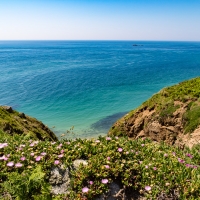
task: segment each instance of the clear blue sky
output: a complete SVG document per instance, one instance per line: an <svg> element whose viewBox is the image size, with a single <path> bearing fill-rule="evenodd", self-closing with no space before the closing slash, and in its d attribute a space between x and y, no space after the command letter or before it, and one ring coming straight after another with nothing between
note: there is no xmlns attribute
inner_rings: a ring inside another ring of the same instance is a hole
<svg viewBox="0 0 200 200"><path fill-rule="evenodd" d="M171 40L194 41L200 41L200 0L0 0L0 40L86 40Z"/></svg>

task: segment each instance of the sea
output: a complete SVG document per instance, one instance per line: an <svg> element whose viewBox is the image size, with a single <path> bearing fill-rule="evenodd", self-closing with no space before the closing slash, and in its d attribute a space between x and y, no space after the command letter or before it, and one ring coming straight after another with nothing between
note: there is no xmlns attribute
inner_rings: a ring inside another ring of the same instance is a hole
<svg viewBox="0 0 200 200"><path fill-rule="evenodd" d="M86 138L96 138L101 135L105 136L114 122L130 111L136 108L145 101L163 88L176 84L185 80L200 76L200 42L150 41L0 41L0 105L7 105L11 106L16 110L38 119L50 128L59 137L64 137L71 138L75 137Z"/></svg>

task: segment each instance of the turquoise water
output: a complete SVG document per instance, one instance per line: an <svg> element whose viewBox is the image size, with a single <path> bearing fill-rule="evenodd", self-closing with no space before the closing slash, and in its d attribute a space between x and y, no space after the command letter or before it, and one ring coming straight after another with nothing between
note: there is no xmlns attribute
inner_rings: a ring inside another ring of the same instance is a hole
<svg viewBox="0 0 200 200"><path fill-rule="evenodd" d="M131 41L0 41L0 105L10 105L18 111L23 112L40 120L54 130L57 135L65 132L74 126L74 131L77 137L95 137L99 135L105 135L112 124L127 112L135 108L154 94L164 87L169 86L190 78L200 76L200 42L165 42Z"/></svg>

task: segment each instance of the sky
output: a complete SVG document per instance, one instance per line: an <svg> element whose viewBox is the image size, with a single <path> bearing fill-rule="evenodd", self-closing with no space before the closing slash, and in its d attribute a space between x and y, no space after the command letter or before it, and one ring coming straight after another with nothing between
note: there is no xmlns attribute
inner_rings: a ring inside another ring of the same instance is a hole
<svg viewBox="0 0 200 200"><path fill-rule="evenodd" d="M200 41L200 0L0 0L0 40L149 40L184 41Z"/></svg>

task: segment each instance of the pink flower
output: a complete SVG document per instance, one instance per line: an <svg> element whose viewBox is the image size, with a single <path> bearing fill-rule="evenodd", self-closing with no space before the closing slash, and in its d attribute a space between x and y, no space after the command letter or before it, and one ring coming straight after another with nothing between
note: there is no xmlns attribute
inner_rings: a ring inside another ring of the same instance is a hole
<svg viewBox="0 0 200 200"><path fill-rule="evenodd" d="M41 155L44 156L48 153L45 152L42 152Z"/></svg>
<svg viewBox="0 0 200 200"><path fill-rule="evenodd" d="M141 144L141 146L144 146L144 144Z"/></svg>
<svg viewBox="0 0 200 200"><path fill-rule="evenodd" d="M0 156L0 160L4 160L4 161L8 160L8 156L7 158L4 154L1 158Z"/></svg>
<svg viewBox="0 0 200 200"><path fill-rule="evenodd" d="M96 143L99 143L101 141L99 140L95 140Z"/></svg>
<svg viewBox="0 0 200 200"><path fill-rule="evenodd" d="M58 158L62 158L64 155L65 154L62 154L58 155Z"/></svg>
<svg viewBox="0 0 200 200"><path fill-rule="evenodd" d="M107 157L107 160L110 160L110 157Z"/></svg>
<svg viewBox="0 0 200 200"><path fill-rule="evenodd" d="M165 153L164 156L167 157L169 155Z"/></svg>
<svg viewBox="0 0 200 200"><path fill-rule="evenodd" d="M42 157L43 156L37 156L35 160L38 161L40 161Z"/></svg>
<svg viewBox="0 0 200 200"><path fill-rule="evenodd" d="M62 155L64 152L63 148L60 152Z"/></svg>
<svg viewBox="0 0 200 200"><path fill-rule="evenodd" d="M8 143L0 143L0 149L5 147L8 146Z"/></svg>
<svg viewBox="0 0 200 200"><path fill-rule="evenodd" d="M19 168L23 166L21 163L17 163L16 162L15 167Z"/></svg>
<svg viewBox="0 0 200 200"><path fill-rule="evenodd" d="M128 150L126 153L127 154L129 154Z"/></svg>
<svg viewBox="0 0 200 200"><path fill-rule="evenodd" d="M19 159L22 161L24 161L26 158L24 156Z"/></svg>
<svg viewBox="0 0 200 200"><path fill-rule="evenodd" d="M178 157L178 161L181 163L184 163L185 161L179 158Z"/></svg>
<svg viewBox="0 0 200 200"><path fill-rule="evenodd" d="M120 137L117 136L114 138L118 139Z"/></svg>
<svg viewBox="0 0 200 200"><path fill-rule="evenodd" d="M54 163L56 165L57 165L61 162L59 160L55 160Z"/></svg>
<svg viewBox="0 0 200 200"><path fill-rule="evenodd" d="M148 191L152 190L151 189L151 187L149 186L145 186L145 190Z"/></svg>
<svg viewBox="0 0 200 200"><path fill-rule="evenodd" d="M104 184L107 184L108 183L108 179L102 179L102 181L100 181Z"/></svg>
<svg viewBox="0 0 200 200"><path fill-rule="evenodd" d="M118 148L118 151L121 152L124 150L122 148Z"/></svg>
<svg viewBox="0 0 200 200"><path fill-rule="evenodd" d="M157 168L155 167L152 168L155 170L157 170Z"/></svg>
<svg viewBox="0 0 200 200"><path fill-rule="evenodd" d="M92 185L93 183L93 181L89 181L89 184Z"/></svg>
<svg viewBox="0 0 200 200"><path fill-rule="evenodd" d="M89 188L85 187L83 189L82 187L82 192L85 193L87 193L89 190Z"/></svg>
<svg viewBox="0 0 200 200"><path fill-rule="evenodd" d="M105 165L105 168L108 169L111 167L109 165Z"/></svg>
<svg viewBox="0 0 200 200"><path fill-rule="evenodd" d="M10 162L9 163L8 161L7 166L12 167L14 166L14 162L12 161Z"/></svg>
<svg viewBox="0 0 200 200"><path fill-rule="evenodd" d="M146 168L148 168L147 164L145 167Z"/></svg>
<svg viewBox="0 0 200 200"><path fill-rule="evenodd" d="M110 137L106 137L106 140L111 140L111 138Z"/></svg>
<svg viewBox="0 0 200 200"><path fill-rule="evenodd" d="M31 156L35 156L34 155L33 151L32 153L30 153Z"/></svg>
<svg viewBox="0 0 200 200"><path fill-rule="evenodd" d="M71 142L67 142L65 143L69 145L70 143Z"/></svg>
<svg viewBox="0 0 200 200"><path fill-rule="evenodd" d="M194 157L192 155L188 153L188 154L185 155L189 157L192 159Z"/></svg>

